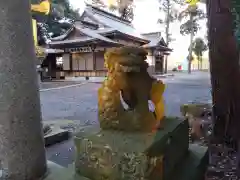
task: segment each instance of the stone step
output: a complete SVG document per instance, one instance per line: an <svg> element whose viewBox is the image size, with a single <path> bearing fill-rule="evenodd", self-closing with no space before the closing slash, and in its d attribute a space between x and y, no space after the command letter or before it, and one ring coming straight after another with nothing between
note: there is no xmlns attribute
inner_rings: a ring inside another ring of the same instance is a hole
<svg viewBox="0 0 240 180"><path fill-rule="evenodd" d="M195 144L191 144L189 148L189 151L187 156L185 160L179 165L177 169L174 170L174 176L170 179L165 179L168 180L200 180L204 179L204 175L208 162L208 148L200 146ZM79 175L75 173L75 170L74 165L71 165L67 168L65 168L56 164L52 162L48 161L48 166L49 172L47 175L44 179L45 180L91 180L87 178Z"/></svg>
<svg viewBox="0 0 240 180"><path fill-rule="evenodd" d="M70 135L70 132L66 130L62 129L58 127L53 127L51 130L51 132L44 136L45 145L46 147L49 146L59 143L68 139L69 139Z"/></svg>
<svg viewBox="0 0 240 180"><path fill-rule="evenodd" d="M44 180L90 180L88 179L75 174L73 165L72 165L67 168L61 166L53 162L49 161L48 160L47 166L48 164L48 171L46 175L43 179Z"/></svg>
<svg viewBox="0 0 240 180"><path fill-rule="evenodd" d="M175 169L173 174L175 175L170 179L165 179L168 180L200 180L204 179L204 173L206 169L208 162L208 149L205 147L200 146L195 144L191 144L189 148L189 151L187 156L185 160L178 166L180 168ZM45 178L43 179L46 180L91 180L87 178L80 176L75 173L75 170L74 165L71 165L67 168L62 167L52 162L48 161L48 166L49 172Z"/></svg>
<svg viewBox="0 0 240 180"><path fill-rule="evenodd" d="M177 167L174 171L174 176L170 179L168 180L202 180L204 179L204 175L208 164L208 148L195 144L191 144L189 147L189 151L187 156L185 160L179 165Z"/></svg>

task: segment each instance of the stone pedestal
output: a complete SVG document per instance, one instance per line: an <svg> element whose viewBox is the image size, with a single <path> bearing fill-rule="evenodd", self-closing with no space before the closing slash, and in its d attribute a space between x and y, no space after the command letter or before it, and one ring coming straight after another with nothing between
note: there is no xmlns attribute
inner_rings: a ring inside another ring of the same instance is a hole
<svg viewBox="0 0 240 180"><path fill-rule="evenodd" d="M114 48L105 53L105 65L108 70L108 76L101 87L98 91L98 115L100 128L87 129L75 136L76 154L75 169L77 174L93 180L177 180L173 176L176 170L179 172L177 178L187 177L180 172L186 172L179 167L184 166L191 165L195 171L199 167L195 160L202 160L206 153L205 149L198 158L191 158L191 154L195 157L194 150L189 149L188 132L188 121L177 118L164 117L164 105L162 96L165 88L163 83L151 77L147 72L146 53L142 48L124 47L122 48ZM194 175L201 177L197 174L205 174L196 171L183 180L191 180ZM153 104L155 108L149 108L149 101Z"/></svg>
<svg viewBox="0 0 240 180"><path fill-rule="evenodd" d="M77 173L92 180L99 180L103 179L116 180L138 180L142 179L155 180L168 179L172 174L174 169L181 160L186 156L188 149L188 122L177 119L168 119L164 122L164 128L156 132L148 133L129 133L117 131L103 130L88 130L81 132L75 137L76 151L76 158L75 165Z"/></svg>
<svg viewBox="0 0 240 180"><path fill-rule="evenodd" d="M0 35L1 39L0 44L0 115L0 161L7 177L2 178L6 180L35 180L43 176L46 171L46 164L44 144L42 130L40 106L36 69L36 60L33 40L29 0L22 0L20 1L0 1Z"/></svg>

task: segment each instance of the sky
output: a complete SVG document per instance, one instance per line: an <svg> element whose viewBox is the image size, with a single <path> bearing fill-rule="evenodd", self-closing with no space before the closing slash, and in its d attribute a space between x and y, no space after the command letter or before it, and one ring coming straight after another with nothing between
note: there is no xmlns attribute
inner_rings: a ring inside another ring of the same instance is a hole
<svg viewBox="0 0 240 180"><path fill-rule="evenodd" d="M132 22L134 26L139 32L143 33L161 31L164 38L164 26L157 23L157 21L159 17L163 17L163 13L159 11L159 5L158 0L135 0L134 20ZM170 44L170 47L174 49L174 50L170 57L176 61L180 61L187 56L190 38L188 35L184 36L181 35L179 31L180 31L180 22L176 21L176 22L172 23L170 27L170 30L173 36L176 40ZM70 0L71 3L74 8L78 8L80 9L80 13L84 11L84 9L85 5L84 0ZM201 28L195 37L200 37L204 38L206 34L206 21L204 20L200 22L199 21ZM199 8L200 8L205 11L205 5L203 4L199 4Z"/></svg>

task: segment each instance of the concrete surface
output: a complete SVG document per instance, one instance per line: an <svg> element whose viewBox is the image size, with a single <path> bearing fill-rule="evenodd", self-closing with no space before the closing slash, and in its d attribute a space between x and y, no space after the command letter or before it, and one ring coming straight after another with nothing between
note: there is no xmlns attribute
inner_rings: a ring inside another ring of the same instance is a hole
<svg viewBox="0 0 240 180"><path fill-rule="evenodd" d="M76 85L76 86L83 83L82 81L49 81L45 82L41 82L40 85L40 91L42 91L50 89L55 89L63 87Z"/></svg>

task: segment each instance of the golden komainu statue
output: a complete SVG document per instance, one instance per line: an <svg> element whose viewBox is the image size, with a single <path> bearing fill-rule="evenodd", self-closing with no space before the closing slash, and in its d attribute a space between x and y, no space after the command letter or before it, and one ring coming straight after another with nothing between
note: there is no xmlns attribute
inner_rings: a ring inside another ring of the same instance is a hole
<svg viewBox="0 0 240 180"><path fill-rule="evenodd" d="M105 67L107 68L108 72L107 78L98 92L98 99L99 117L100 127L103 129L109 129L125 131L131 131L150 132L155 129L164 115L164 111L163 94L165 87L162 81L156 79L150 76L147 71L148 65L146 61L147 52L143 48L129 47L123 47L119 48L114 48L105 53ZM149 103L153 103L153 108L149 108Z"/></svg>

